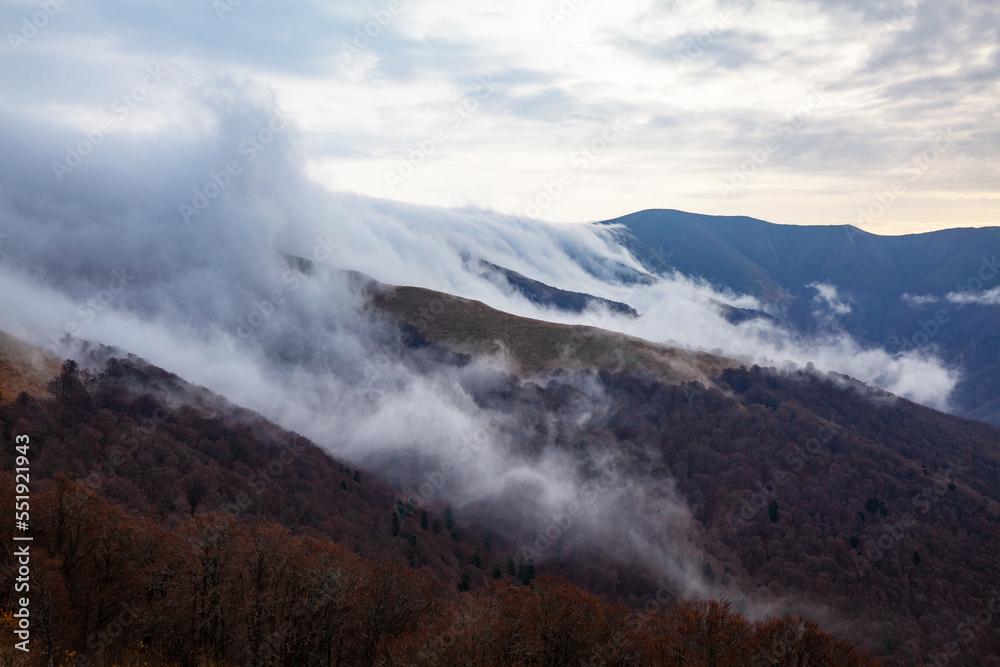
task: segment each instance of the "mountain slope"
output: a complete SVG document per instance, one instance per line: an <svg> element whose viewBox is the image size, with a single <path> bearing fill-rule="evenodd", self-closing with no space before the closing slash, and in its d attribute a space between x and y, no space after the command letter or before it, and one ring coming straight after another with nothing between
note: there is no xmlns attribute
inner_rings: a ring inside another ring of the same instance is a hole
<svg viewBox="0 0 1000 667"><path fill-rule="evenodd" d="M53 416L45 416L44 405L30 403L21 409L21 428L39 440L55 439L59 446L38 448L32 462L32 472L44 479L63 473L77 478L127 511L154 516L169 524L209 511L226 512L238 517L266 517L299 534L328 538L363 556L379 556L429 568L440 576L457 581L463 564L482 543L483 535L475 532L449 535L449 531L421 531L421 539L411 543L399 536L415 529L421 518L414 508L403 504L398 491L365 471L347 467L298 434L287 432L258 415L143 361L106 348L84 347L83 359L100 372L86 370L69 382L63 377ZM444 507L424 508L427 523L443 522ZM6 423L4 435L10 438L12 423ZM393 535L393 513L400 521ZM498 549L504 546L501 538L495 539Z"/></svg>
<svg viewBox="0 0 1000 667"><path fill-rule="evenodd" d="M654 343L593 327L564 325L515 316L474 301L421 288L385 286L371 282L372 305L418 330L426 341L445 344L456 353L470 355L489 355L503 352L514 362L519 372L531 374L560 369L572 370L589 369L641 369L666 380L691 380L706 381L726 367L739 364L736 360Z"/></svg>
<svg viewBox="0 0 1000 667"><path fill-rule="evenodd" d="M837 376L740 368L736 361L679 350L588 327L571 327L515 317L475 302L422 289L379 285L356 275L355 286L370 299L370 313L397 323L402 355L429 376L453 374L471 407L498 423L498 449L479 452L495 473L477 497L460 494L463 471L454 467L435 497L463 499L455 514L458 540L419 525L420 510L449 521L439 504L409 506L409 496L364 475L361 483L312 447L273 476L266 467L299 438L130 358L110 365L106 351L91 352L100 374L66 382L55 402L8 405L3 435L26 427L54 446L41 450L37 473L48 478L57 470L93 475L103 495L120 506L175 526L200 513L240 504L240 492L254 500L247 514L280 523L301 535L336 539L364 554L386 553L397 562L425 566L453 584L468 570L473 588L489 579L491 562L511 581L532 558L538 571L559 573L588 590L636 608L692 597L726 597L747 614L804 614L882 655L888 665L918 664L956 644L956 655L986 666L1000 647L1000 627L965 621L970 610L989 609L1000 574L1000 511L995 480L1000 476L1000 430L936 412ZM382 456L376 473L405 489L445 468L404 448ZM511 460L522 463L534 482L495 485ZM263 466L264 491L254 491Z"/></svg>
<svg viewBox="0 0 1000 667"><path fill-rule="evenodd" d="M653 269L671 268L766 297L783 288L800 295L812 281L890 291L903 289L915 293L941 293L961 288L978 269L983 255L1000 251L1000 228L954 229L895 237L874 235L850 226L809 226L779 225L747 217L707 216L672 210L646 210L602 223L608 225L622 225L627 229L626 244Z"/></svg>
<svg viewBox="0 0 1000 667"><path fill-rule="evenodd" d="M500 266L481 260L478 264L481 274L497 284L515 291L537 305L548 308L553 308L576 314L582 313L591 308L603 307L614 313L637 316L635 309L624 303L612 301L587 294L559 289Z"/></svg>
<svg viewBox="0 0 1000 667"><path fill-rule="evenodd" d="M655 362L615 365L613 354L596 354L575 339L590 336L618 341L614 335L523 320L466 300L412 288L385 288L373 302L435 344L469 355L489 354L500 340L515 359L515 378L501 376L468 388L480 407L516 418L517 454L541 460L554 448L586 468L589 461L615 459L623 488L635 490L624 504L605 498L605 510L591 510L592 527L560 534L558 549L541 549L531 535L546 523L522 528L522 544L531 545L538 563L602 593L642 590L657 570L650 554L660 552L696 567L704 586L742 604L816 615L872 649L889 665L915 665L947 651L954 641L960 659L993 665L984 657L1000 652L1000 625L967 624L967 613L1000 603L993 588L1000 579L1000 495L1000 430L989 425L950 416L873 389L839 375L740 368L721 358L704 385ZM470 509L481 523L511 524L497 506L510 509L511 499L501 498ZM676 488L695 523L677 522L669 509L671 488ZM704 545L702 557L676 546L691 541ZM651 543L637 550L639 535Z"/></svg>
<svg viewBox="0 0 1000 667"><path fill-rule="evenodd" d="M502 536L467 529L446 510L442 516L396 500L394 490L369 474L343 468L308 441L171 374L113 350L84 347L83 358L95 367L81 372L73 362L64 364L49 398L19 400L0 408L0 427L4 440L27 435L32 475L30 584L32 653L26 663L13 646L13 633L5 632L0 651L4 664L125 664L164 665L252 664L427 665L587 664L612 661L618 664L655 665L679 651L695 662L722 653L742 662L807 658L822 664L866 667L878 664L803 618L747 620L722 603L687 603L640 614L585 593L557 577L535 576L532 564L503 559ZM11 611L22 605L7 584L0 595L0 625L16 627ZM0 575L9 585L25 562L8 549L0 551ZM13 457L6 457L0 497L14 504ZM10 512L0 523L7 535L14 532L14 516Z"/></svg>

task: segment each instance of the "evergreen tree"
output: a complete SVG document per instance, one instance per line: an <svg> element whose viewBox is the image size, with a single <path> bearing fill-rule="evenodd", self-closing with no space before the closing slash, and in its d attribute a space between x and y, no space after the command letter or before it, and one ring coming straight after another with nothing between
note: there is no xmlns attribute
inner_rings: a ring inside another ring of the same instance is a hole
<svg viewBox="0 0 1000 667"><path fill-rule="evenodd" d="M410 567L415 567L417 547L418 545L418 539L415 533L408 533L404 536L408 543L407 556Z"/></svg>
<svg viewBox="0 0 1000 667"><path fill-rule="evenodd" d="M522 584L529 585L536 576L534 565L532 560L525 561L522 555L518 564L518 568L517 577Z"/></svg>

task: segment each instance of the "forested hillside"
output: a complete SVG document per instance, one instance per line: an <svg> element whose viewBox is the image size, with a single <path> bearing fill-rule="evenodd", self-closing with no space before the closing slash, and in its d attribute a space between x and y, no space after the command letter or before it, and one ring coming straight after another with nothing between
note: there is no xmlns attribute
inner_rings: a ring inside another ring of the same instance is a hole
<svg viewBox="0 0 1000 667"><path fill-rule="evenodd" d="M790 611L815 613L870 648L888 664L911 665L945 654L985 664L1000 652L1000 624L991 620L1000 601L1000 430L985 423L953 417L877 390L838 374L802 370L795 373L733 366L733 360L672 350L580 328L543 324L537 328L476 303L450 299L443 314L406 319L434 340L456 349L476 350L472 342L495 336L514 358L581 369L518 377L502 374L467 388L482 408L509 415L516 425L517 453L540 461L550 448L559 448L584 468L591 460L617 459L623 484L644 491L617 509L591 541L569 534L538 563L602 594L639 601L657 575L635 551L629 528L658 531L664 524L650 517L668 502L642 503L638 499L676 487L695 520L694 528L659 534L659 548L669 549L672 541L692 539L703 546L707 561L700 566L706 584L737 600L764 600ZM435 293L408 287L378 301L392 313L429 313ZM479 521L503 526L506 517L489 503L478 514ZM560 339L571 352L567 360L550 351ZM576 342L589 335L601 336L599 349ZM703 383L684 380L698 374L713 374Z"/></svg>
<svg viewBox="0 0 1000 667"><path fill-rule="evenodd" d="M361 471L344 468L306 440L188 386L190 404L172 404L181 380L133 359L112 359L100 375L81 371L70 361L49 387L52 397L43 400L23 393L0 409L4 441L29 433L32 474L31 525L31 655L13 649L15 557L8 541L3 551L2 623L8 626L0 650L6 664L147 665L435 665L666 664L749 664L871 665L876 664L806 620L792 617L749 622L723 603L682 603L676 607L648 605L644 613L600 599L557 577L537 576L532 563L516 562L500 538L461 527L448 507L440 514L406 506L389 487ZM0 498L13 507L14 483L10 473L0 476ZM0 530L13 534L13 518L8 512Z"/></svg>

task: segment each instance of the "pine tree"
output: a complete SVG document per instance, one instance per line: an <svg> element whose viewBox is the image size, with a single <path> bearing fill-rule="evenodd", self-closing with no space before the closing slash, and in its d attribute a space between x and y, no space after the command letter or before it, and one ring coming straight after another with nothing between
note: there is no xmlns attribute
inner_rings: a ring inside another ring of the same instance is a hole
<svg viewBox="0 0 1000 667"><path fill-rule="evenodd" d="M525 585L529 585L536 575L532 559L525 561L522 555L518 565L517 578Z"/></svg>
<svg viewBox="0 0 1000 667"><path fill-rule="evenodd" d="M415 567L416 556L418 541L416 534L412 533L406 533L404 536L408 543L407 556L410 567Z"/></svg>

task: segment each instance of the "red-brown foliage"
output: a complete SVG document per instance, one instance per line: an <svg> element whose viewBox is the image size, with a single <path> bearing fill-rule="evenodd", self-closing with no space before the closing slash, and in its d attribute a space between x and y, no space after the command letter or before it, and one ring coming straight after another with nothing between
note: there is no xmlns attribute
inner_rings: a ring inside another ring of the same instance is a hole
<svg viewBox="0 0 1000 667"><path fill-rule="evenodd" d="M473 563L475 550L482 548L489 563L490 548L481 535L456 525L454 537L421 528L416 513L407 513L388 486L337 464L308 442L238 409L206 417L202 406L169 410L155 392L138 393L123 385L122 376L145 388L161 388L171 377L152 377L121 361L103 378L91 379L89 392L76 377L61 377L56 399L19 401L0 410L4 439L16 431L32 437L32 656L36 664L74 659L77 665L137 664L382 665L660 665L666 658L687 665L743 664L744 658L766 664L866 665L875 664L801 618L752 623L718 603L685 603L672 610L642 615L583 591L563 579L543 575L524 587L507 574L491 585ZM0 476L0 506L12 507L14 490L10 474ZM0 569L9 579L15 565L9 541L4 541ZM471 570L470 593L459 593L455 585L460 570ZM0 608L14 607L12 586L0 588ZM12 513L0 513L0 534L13 534ZM400 535L392 535L390 515L401 508ZM405 533L420 536L417 558ZM11 656L9 633L2 648L4 660Z"/></svg>

